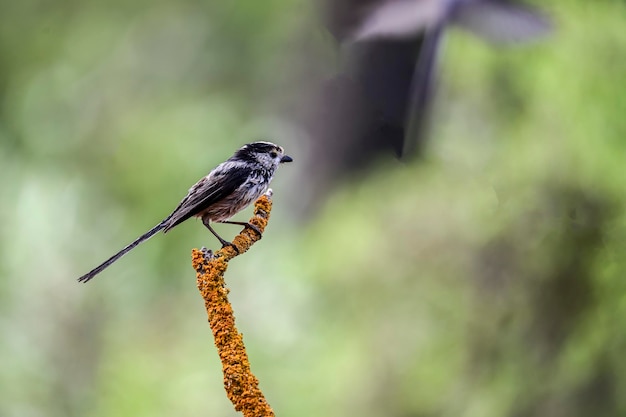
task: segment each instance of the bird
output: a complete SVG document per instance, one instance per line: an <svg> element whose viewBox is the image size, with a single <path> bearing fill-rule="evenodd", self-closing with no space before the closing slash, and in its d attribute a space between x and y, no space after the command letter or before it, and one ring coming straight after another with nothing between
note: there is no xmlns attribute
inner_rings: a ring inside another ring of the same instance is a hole
<svg viewBox="0 0 626 417"><path fill-rule="evenodd" d="M438 59L446 32L452 26L460 28L492 44L506 45L523 43L542 38L552 31L551 22L540 10L516 0L327 0L322 3L322 22L334 40L341 65L338 73L322 81L313 98L309 118L305 123L314 151L322 152L330 145L340 149L327 164L337 164L337 168L330 166L328 171L338 171L328 175L336 182L338 177L368 168L383 155L394 155L405 159L419 154L428 133L429 118L436 81ZM318 158L318 154L311 154L314 163Z"/></svg>
<svg viewBox="0 0 626 417"><path fill-rule="evenodd" d="M287 110L291 121L295 121L308 150L302 171L309 186L299 194L297 211L309 216L330 193L333 188L350 181L359 181L377 169L387 169L395 158L406 163L423 156L430 136L431 118L437 83L437 66L448 29L459 28L491 44L507 46L531 42L546 36L553 30L551 19L541 10L518 0L324 0L315 2L319 12L319 27L324 34L321 53L303 47L303 60L308 63L298 87L284 90L294 92L296 103ZM333 52L331 61L326 58L328 49Z"/></svg>
<svg viewBox="0 0 626 417"><path fill-rule="evenodd" d="M242 146L227 160L216 167L192 186L174 211L159 223L98 266L77 280L82 283L87 282L133 249L159 232L165 233L191 217L200 218L205 227L219 240L222 246L231 246L237 251L237 247L217 234L210 224L212 222L240 225L251 228L261 236L261 232L253 224L228 220L248 206L266 192L280 164L294 161L291 157L285 154L282 147L268 141L258 141Z"/></svg>
<svg viewBox="0 0 626 417"><path fill-rule="evenodd" d="M352 43L389 42L394 43L421 38L412 75L407 90L404 114L395 116L404 118L404 137L402 141L402 147L398 149L400 155L409 155L415 151L427 128L427 121L436 75L438 56L442 47L445 32L449 26L457 26L492 44L507 45L533 41L547 35L551 29L550 21L541 12L521 2L509 0L383 0L366 7L361 22L346 36ZM394 114L394 109L384 100L390 95L380 92L381 88L370 85L369 89L374 97L378 97L381 104L386 107L386 112Z"/></svg>

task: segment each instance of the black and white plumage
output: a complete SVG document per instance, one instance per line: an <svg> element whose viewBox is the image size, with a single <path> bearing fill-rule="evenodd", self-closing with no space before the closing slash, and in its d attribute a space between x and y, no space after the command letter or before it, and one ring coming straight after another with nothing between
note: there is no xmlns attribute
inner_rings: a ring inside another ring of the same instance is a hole
<svg viewBox="0 0 626 417"><path fill-rule="evenodd" d="M253 202L266 192L279 165L286 162L291 162L292 158L284 154L283 148L270 142L260 141L244 145L234 155L214 169L190 188L188 193L172 213L161 222L94 269L77 280L81 282L87 282L141 243L147 240L160 231L166 232L191 217L201 218L204 225L219 239L223 246L232 244L219 236L210 226L210 222L216 222L242 225L250 227L259 232L254 226L243 222L228 222L230 218Z"/></svg>

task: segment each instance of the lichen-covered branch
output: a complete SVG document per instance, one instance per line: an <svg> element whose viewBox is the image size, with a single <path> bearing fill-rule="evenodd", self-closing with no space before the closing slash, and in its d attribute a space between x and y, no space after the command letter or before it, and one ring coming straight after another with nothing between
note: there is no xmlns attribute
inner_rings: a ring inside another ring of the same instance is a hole
<svg viewBox="0 0 626 417"><path fill-rule="evenodd" d="M245 228L232 242L238 248L239 253L234 248L226 246L213 255L212 251L193 249L192 254L192 263L197 275L197 286L204 300L210 326L222 365L225 389L228 397L234 406L235 410L240 411L247 417L274 416L273 412L258 386L259 382L250 369L250 365L241 334L236 330L234 313L227 296L229 290L225 287L224 274L230 260L236 256L245 252L257 241L262 237L249 228ZM254 215L249 222L263 232L267 224L272 206L270 191L256 201Z"/></svg>

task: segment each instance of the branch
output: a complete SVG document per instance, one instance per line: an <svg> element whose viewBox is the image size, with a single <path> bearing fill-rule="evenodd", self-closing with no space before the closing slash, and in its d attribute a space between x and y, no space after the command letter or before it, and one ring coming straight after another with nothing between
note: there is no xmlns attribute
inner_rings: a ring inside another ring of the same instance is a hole
<svg viewBox="0 0 626 417"><path fill-rule="evenodd" d="M192 249L192 266L196 271L198 288L204 300L209 322L220 359L222 363L225 390L236 411L241 411L245 417L275 416L258 386L259 382L250 369L250 365L241 334L236 329L233 309L227 298L228 290L225 285L224 274L228 266L228 262L239 254L232 247L226 246L214 254L209 250ZM271 197L272 193L270 189L266 194L258 199L255 204L254 216L248 221L263 232L268 222L272 206ZM242 255L257 241L261 238L255 231L247 227L232 241Z"/></svg>

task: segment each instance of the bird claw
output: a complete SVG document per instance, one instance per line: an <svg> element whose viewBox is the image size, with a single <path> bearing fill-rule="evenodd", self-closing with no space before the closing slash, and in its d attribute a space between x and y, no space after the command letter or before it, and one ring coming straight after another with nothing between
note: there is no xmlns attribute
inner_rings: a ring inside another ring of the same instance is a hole
<svg viewBox="0 0 626 417"><path fill-rule="evenodd" d="M225 241L222 242L222 248L224 248L228 246L232 247L235 251L237 255L241 254L237 246L231 242Z"/></svg>
<svg viewBox="0 0 626 417"><path fill-rule="evenodd" d="M249 228L256 232L259 236L259 238L262 238L262 233L258 227L250 223L248 223L247 226Z"/></svg>

